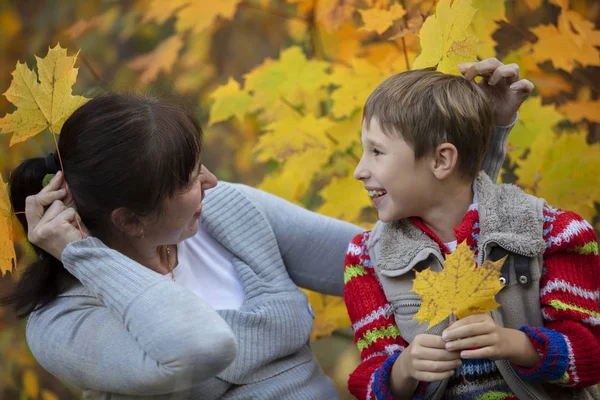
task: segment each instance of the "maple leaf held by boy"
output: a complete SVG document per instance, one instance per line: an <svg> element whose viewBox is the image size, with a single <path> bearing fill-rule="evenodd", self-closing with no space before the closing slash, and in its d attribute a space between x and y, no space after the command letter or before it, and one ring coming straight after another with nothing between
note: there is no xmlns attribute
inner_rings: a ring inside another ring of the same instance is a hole
<svg viewBox="0 0 600 400"><path fill-rule="evenodd" d="M421 272L416 272L416 276L413 286L413 291L421 296L422 302L419 312L414 316L422 323L428 321L430 329L451 315L455 316L460 319L470 315L492 311L499 306L494 297L504 286L500 283L501 269L506 257L496 262L486 261L477 269L473 253L465 242L462 242L452 254L448 256L445 262L443 272L434 272L429 269Z"/></svg>
<svg viewBox="0 0 600 400"><path fill-rule="evenodd" d="M23 63L17 63L10 88L3 94L9 101L16 106L17 110L10 114L5 115L0 121L0 132L6 134L13 133L10 142L11 146L36 135L48 127L55 133L59 133L65 121L75 110L88 101L85 97L71 95L72 87L76 80L79 68L74 68L77 55L69 57L66 50L58 45L50 50L45 58L36 57L39 77Z"/></svg>

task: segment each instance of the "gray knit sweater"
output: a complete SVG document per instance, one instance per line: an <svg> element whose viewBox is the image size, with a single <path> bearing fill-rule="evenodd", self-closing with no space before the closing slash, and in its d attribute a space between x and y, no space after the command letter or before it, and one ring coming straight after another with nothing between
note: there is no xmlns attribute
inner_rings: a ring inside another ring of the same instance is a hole
<svg viewBox="0 0 600 400"><path fill-rule="evenodd" d="M246 294L240 310L214 310L198 296L106 246L94 237L70 244L63 253L64 267L82 283L61 294L57 301L31 314L27 327L27 340L33 354L43 367L64 382L84 389L87 397L109 399L316 399L337 399L334 385L321 370L312 356L309 341L314 315L306 297L296 286L340 296L343 291L343 262L348 242L362 230L353 225L315 214L276 197L246 186L222 182L206 194L201 222L209 233L235 256L234 263ZM485 170L496 176L504 156L504 147L509 128L498 127L484 165Z"/></svg>

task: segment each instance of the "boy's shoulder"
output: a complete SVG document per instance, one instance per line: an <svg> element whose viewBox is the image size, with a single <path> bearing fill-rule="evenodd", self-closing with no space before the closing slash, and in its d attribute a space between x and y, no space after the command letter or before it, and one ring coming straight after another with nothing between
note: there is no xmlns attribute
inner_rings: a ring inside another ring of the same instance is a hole
<svg viewBox="0 0 600 400"><path fill-rule="evenodd" d="M577 213L571 211L553 207L546 202L543 209L544 221L544 240L546 244L546 252L564 251L568 251L584 255L598 255L598 249L597 236L592 225Z"/></svg>

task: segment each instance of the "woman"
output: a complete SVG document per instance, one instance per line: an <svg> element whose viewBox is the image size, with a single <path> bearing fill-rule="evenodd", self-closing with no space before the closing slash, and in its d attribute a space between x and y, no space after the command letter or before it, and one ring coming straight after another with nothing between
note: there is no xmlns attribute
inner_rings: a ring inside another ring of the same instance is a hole
<svg viewBox="0 0 600 400"><path fill-rule="evenodd" d="M10 175L11 201L16 212L26 210L27 221L21 219L31 242L39 246L40 259L28 268L10 299L23 316L29 315L26 338L34 355L43 367L63 381L84 389L87 397L119 399L134 397L209 399L336 399L335 388L311 355L309 340L313 319L312 309L298 286L325 293L342 295L342 266L348 241L360 231L358 227L309 212L271 195L243 185L221 183L200 163L201 131L194 118L174 107L146 98L112 95L91 100L66 120L59 143L68 189L60 173L42 190L42 177L59 169L55 155L25 161ZM503 148L510 127L498 127L486 170L496 176L504 155ZM528 85L517 94L498 93L503 102L496 107L510 119L531 90ZM477 63L481 75L497 72L500 80L515 76L515 67ZM74 209L64 205L73 202L90 235L82 241Z"/></svg>

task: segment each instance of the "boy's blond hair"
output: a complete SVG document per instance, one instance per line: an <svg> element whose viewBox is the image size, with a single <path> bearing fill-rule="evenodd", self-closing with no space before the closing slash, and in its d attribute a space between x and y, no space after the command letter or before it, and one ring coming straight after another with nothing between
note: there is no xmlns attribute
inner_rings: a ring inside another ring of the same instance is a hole
<svg viewBox="0 0 600 400"><path fill-rule="evenodd" d="M485 94L474 82L468 81L462 76L448 75L428 69L403 72L392 76L378 86L366 101L363 113L363 122L368 129L374 117L385 134L390 135L394 134L399 136L413 148L416 160L432 153L439 144L451 143L458 149L458 169L465 178L472 179L476 176L485 153L494 127L493 116L491 106Z"/></svg>

